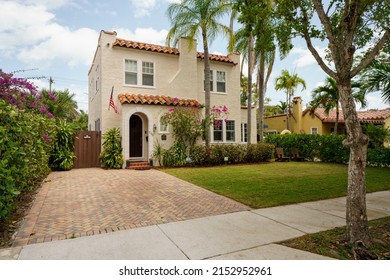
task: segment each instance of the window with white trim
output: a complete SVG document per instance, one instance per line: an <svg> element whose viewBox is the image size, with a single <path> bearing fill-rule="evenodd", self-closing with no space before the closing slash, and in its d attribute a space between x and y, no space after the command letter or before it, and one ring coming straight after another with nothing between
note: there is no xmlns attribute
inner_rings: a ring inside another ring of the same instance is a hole
<svg viewBox="0 0 390 280"><path fill-rule="evenodd" d="M226 72L222 71L218 71L210 70L210 91L213 92L225 93L226 91Z"/></svg>
<svg viewBox="0 0 390 280"><path fill-rule="evenodd" d="M223 141L223 121L221 120L215 120L214 122L213 131L214 141Z"/></svg>
<svg viewBox="0 0 390 280"><path fill-rule="evenodd" d="M241 123L241 142L246 143L247 141L247 123Z"/></svg>
<svg viewBox="0 0 390 280"><path fill-rule="evenodd" d="M217 77L216 82L216 86L217 92L226 92L226 73L222 71L216 71L216 75Z"/></svg>
<svg viewBox="0 0 390 280"><path fill-rule="evenodd" d="M311 128L311 134L318 134L318 128L314 127L315 128Z"/></svg>
<svg viewBox="0 0 390 280"><path fill-rule="evenodd" d="M235 141L235 121L233 120L227 120L226 123L226 141L233 142Z"/></svg>
<svg viewBox="0 0 390 280"><path fill-rule="evenodd" d="M163 122L162 119L163 118L160 118L160 122L159 131L161 133L168 133L168 124Z"/></svg>
<svg viewBox="0 0 390 280"><path fill-rule="evenodd" d="M125 85L148 86L154 87L154 81L155 71L154 62L143 61L139 61L130 59L125 59Z"/></svg>

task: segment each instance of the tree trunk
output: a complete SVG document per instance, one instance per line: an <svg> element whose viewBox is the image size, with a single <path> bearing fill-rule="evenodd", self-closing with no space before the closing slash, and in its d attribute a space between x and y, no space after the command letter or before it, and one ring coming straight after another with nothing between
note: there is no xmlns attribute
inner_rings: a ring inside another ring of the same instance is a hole
<svg viewBox="0 0 390 280"><path fill-rule="evenodd" d="M339 106L337 101L336 110L336 119L334 129L334 134L336 135L338 134L338 130L339 114Z"/></svg>
<svg viewBox="0 0 390 280"><path fill-rule="evenodd" d="M250 144L251 146L252 125L252 85L253 57L253 37L251 32L248 38L248 99L247 120L247 142L248 148Z"/></svg>
<svg viewBox="0 0 390 280"><path fill-rule="evenodd" d="M207 40L206 33L204 30L202 33L203 40L204 54L204 71L205 83L204 87L205 93L205 117L206 121L205 134L205 140L206 150L209 150L211 139L210 131L210 127L211 126L207 125L209 120L210 120L210 102L211 104L210 97L210 66L209 55L208 44Z"/></svg>
<svg viewBox="0 0 390 280"><path fill-rule="evenodd" d="M264 78L265 72L265 56L263 52L261 52L260 57L260 62L258 70L258 85L259 111L258 115L259 133L259 142L262 143L264 142L264 99L265 87L264 83L265 77Z"/></svg>
<svg viewBox="0 0 390 280"><path fill-rule="evenodd" d="M347 226L347 237L353 247L355 252L359 248L370 248L371 244L371 240L369 232L366 209L366 191L365 174L368 140L367 136L363 134L360 123L359 123L355 106L351 91L351 82L349 78L343 80L339 79L339 93L345 121L347 133L347 138L343 143L350 148L350 157L348 169L348 189L346 214Z"/></svg>

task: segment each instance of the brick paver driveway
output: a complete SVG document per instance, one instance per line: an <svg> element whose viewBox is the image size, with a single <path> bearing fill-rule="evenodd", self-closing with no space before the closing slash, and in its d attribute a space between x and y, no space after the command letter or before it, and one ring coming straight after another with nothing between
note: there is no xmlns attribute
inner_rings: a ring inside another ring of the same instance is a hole
<svg viewBox="0 0 390 280"><path fill-rule="evenodd" d="M65 172L52 172L42 186L32 206L15 239L13 246L18 246L49 241L104 233L138 227L202 217L238 211L248 210L249 207L186 182L156 170L142 171L120 170L105 170L97 169L76 169Z"/></svg>

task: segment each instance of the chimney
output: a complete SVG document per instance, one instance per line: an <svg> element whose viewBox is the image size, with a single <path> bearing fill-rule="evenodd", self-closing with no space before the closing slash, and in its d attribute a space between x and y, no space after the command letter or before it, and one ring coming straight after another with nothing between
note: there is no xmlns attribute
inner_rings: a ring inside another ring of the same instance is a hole
<svg viewBox="0 0 390 280"><path fill-rule="evenodd" d="M292 132L295 133L301 133L302 129L302 98L300 97L294 97L292 100L293 114L293 118L292 123L293 121Z"/></svg>

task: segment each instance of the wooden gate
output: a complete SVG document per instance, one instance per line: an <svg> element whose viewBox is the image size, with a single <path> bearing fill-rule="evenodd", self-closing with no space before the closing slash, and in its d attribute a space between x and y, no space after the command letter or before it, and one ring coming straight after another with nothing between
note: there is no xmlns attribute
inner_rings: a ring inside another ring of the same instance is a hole
<svg viewBox="0 0 390 280"><path fill-rule="evenodd" d="M74 168L83 168L100 167L99 157L101 150L101 131L80 131L76 133L75 146L75 151Z"/></svg>

